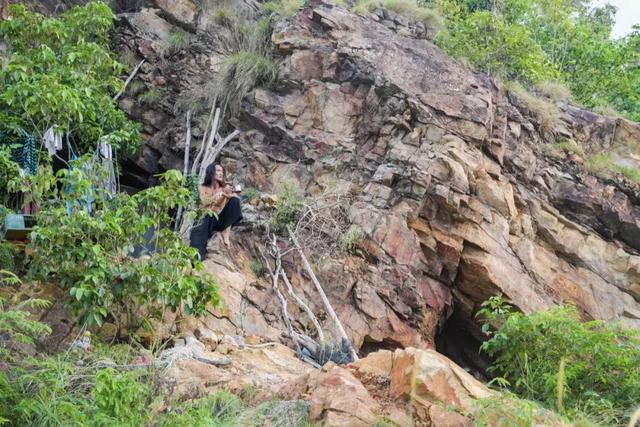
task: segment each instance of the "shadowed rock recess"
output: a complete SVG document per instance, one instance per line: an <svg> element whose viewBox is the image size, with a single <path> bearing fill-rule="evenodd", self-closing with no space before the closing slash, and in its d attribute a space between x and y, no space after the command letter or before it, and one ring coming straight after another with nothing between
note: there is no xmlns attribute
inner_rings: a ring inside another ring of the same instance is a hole
<svg viewBox="0 0 640 427"><path fill-rule="evenodd" d="M275 195L288 180L308 198L329 189L349 195L348 221L362 229L366 237L355 255L338 254L316 261L317 272L329 298L360 354L413 347L439 350L482 371L476 345L483 338L474 317L479 305L491 295L503 295L526 313L569 302L576 304L585 319L619 320L631 327L640 327L640 214L638 189L620 177L607 181L587 173L581 164L552 152L548 147L559 139L574 139L590 153L632 144L640 134L640 124L594 114L572 105L559 104L561 120L555 130L544 132L525 102L486 75L470 71L427 40L403 35L421 32L404 17L391 26L394 16L361 17L331 4L313 1L293 18L276 23L272 39L282 79L275 87L257 89L246 98L232 124L243 132L221 152L223 163L238 183ZM146 59L138 77L148 88L158 87L164 96L156 105L142 105L131 93L120 100L121 107L144 125L144 142L138 158L127 163L122 183L135 188L151 184L154 174L170 168L182 168L185 116L173 113L176 99L201 96L225 59L221 41L227 33L193 2L159 0L155 7L118 15L118 51L138 61ZM226 307L203 319L184 319L179 326L182 332L192 333L211 350L228 352L246 339L254 343L273 341L287 343L278 302L266 277L256 277L251 268L265 237L258 226L237 232L231 253L212 246L206 266L220 285ZM355 404L368 407L352 425L371 423L371 398L349 371L329 367L311 398L313 414L330 417L331 394L321 388L333 384L351 391ZM333 330L316 292L295 256L284 262L293 284L327 330ZM164 42L176 28L190 33L190 46L167 59L159 55ZM270 213L262 204L243 206L248 220L255 223ZM296 306L289 308L297 329L314 330ZM203 135L202 125L193 128L196 141ZM391 393L407 392L399 384Z"/></svg>

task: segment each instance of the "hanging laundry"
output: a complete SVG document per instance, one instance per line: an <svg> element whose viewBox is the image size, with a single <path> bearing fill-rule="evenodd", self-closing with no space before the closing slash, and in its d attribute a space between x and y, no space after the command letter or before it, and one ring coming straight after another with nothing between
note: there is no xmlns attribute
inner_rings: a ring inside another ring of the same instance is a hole
<svg viewBox="0 0 640 427"><path fill-rule="evenodd" d="M55 131L56 126L52 126L44 133L43 139L45 146L48 150L49 156L53 156L56 152L62 149L63 145L62 136Z"/></svg>
<svg viewBox="0 0 640 427"><path fill-rule="evenodd" d="M105 182L102 183L102 187L107 190L108 194L112 196L116 193L117 189L116 177L114 163L113 149L111 144L103 136L98 143L98 151L100 155L102 167L106 169L107 175Z"/></svg>

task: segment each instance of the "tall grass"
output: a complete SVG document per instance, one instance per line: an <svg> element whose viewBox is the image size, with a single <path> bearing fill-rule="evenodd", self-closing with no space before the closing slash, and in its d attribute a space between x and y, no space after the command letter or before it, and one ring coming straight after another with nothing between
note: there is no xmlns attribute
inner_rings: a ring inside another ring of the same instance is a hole
<svg viewBox="0 0 640 427"><path fill-rule="evenodd" d="M224 47L228 53L211 86L212 97L220 102L232 115L238 112L241 101L257 86L268 86L276 82L279 76L278 67L273 58L270 38L271 34L271 18L263 18L257 23L234 21L229 28L230 34L225 40Z"/></svg>

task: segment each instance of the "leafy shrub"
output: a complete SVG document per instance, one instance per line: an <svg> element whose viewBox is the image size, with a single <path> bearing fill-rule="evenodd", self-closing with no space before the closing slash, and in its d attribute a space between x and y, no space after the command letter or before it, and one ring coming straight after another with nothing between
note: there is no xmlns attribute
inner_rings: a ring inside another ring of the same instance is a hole
<svg viewBox="0 0 640 427"><path fill-rule="evenodd" d="M45 308L49 306L49 301L38 299L28 299L17 304L15 307L9 308L7 301L0 296L0 326L3 336L0 340L0 361L5 360L11 360L13 356L11 351L15 343L26 344L33 344L36 339L43 337L51 333L51 329L47 325L31 319L31 314L24 309L33 308ZM19 279L13 274L9 272L0 270L0 283L19 284Z"/></svg>
<svg viewBox="0 0 640 427"><path fill-rule="evenodd" d="M523 86L516 82L511 82L506 85L509 90L517 96L526 106L537 120L542 130L546 132L553 131L560 123L560 113L558 107L554 104L533 95L526 90Z"/></svg>
<svg viewBox="0 0 640 427"><path fill-rule="evenodd" d="M340 241L340 245L343 250L349 252L353 252L355 249L364 239L366 237L364 231L360 228L356 226L352 226L348 231L341 236Z"/></svg>
<svg viewBox="0 0 640 427"><path fill-rule="evenodd" d="M99 325L110 315L116 323L124 315L128 327L136 327L139 322L138 315L142 306L156 304L173 310L182 309L195 315L204 314L208 303L219 304L216 285L211 277L201 272L202 266L194 249L186 246L177 234L165 225L171 221L170 211L180 205L186 205L192 193L184 186L180 172L173 170L161 175L162 185L150 188L131 196L121 194L113 198L99 191L99 179L87 175L84 168L77 167L61 171L60 178L62 191L41 212L38 224L32 233L30 246L33 251L30 262L30 273L43 280L55 280L71 294L71 307L87 325ZM92 215L86 211L84 202L94 198ZM134 257L136 249L150 247L151 251L144 249L140 258ZM153 235L151 242L145 237L150 230Z"/></svg>
<svg viewBox="0 0 640 427"><path fill-rule="evenodd" d="M106 368L98 371L95 378L94 395L95 414L94 418L98 425L123 425L138 426L146 424L150 417L147 408L147 397L150 393L148 386L139 381L139 376L134 372L119 373L113 369Z"/></svg>
<svg viewBox="0 0 640 427"><path fill-rule="evenodd" d="M11 272L16 272L16 260L15 260L17 253L16 247L7 242L0 242L0 271L3 270ZM2 283L1 278L0 283Z"/></svg>
<svg viewBox="0 0 640 427"><path fill-rule="evenodd" d="M272 229L277 233L288 235L287 227L294 227L299 218L302 213L304 206L304 199L291 183L287 182L284 185L282 190L277 199L277 203L272 215L271 222Z"/></svg>
<svg viewBox="0 0 640 427"><path fill-rule="evenodd" d="M8 205L11 199L10 182L20 175L20 166L12 160L9 147L0 146L0 206L4 206ZM4 222L4 216L2 219Z"/></svg>
<svg viewBox="0 0 640 427"><path fill-rule="evenodd" d="M109 35L113 28L113 14L106 4L94 1L82 6L77 6L55 18L50 18L40 14L30 12L24 4L10 4L9 9L11 19L0 21L0 35L7 46L4 63L0 75L1 92L0 97L0 130L16 136L23 131L40 136L50 127L57 126L60 133L71 132L70 136L82 153L94 150L96 141L103 137L115 146L128 153L134 152L139 142L139 126L129 120L112 99L113 94L122 88L123 83L119 78L125 67L116 61L109 47Z"/></svg>
<svg viewBox="0 0 640 427"><path fill-rule="evenodd" d="M640 340L637 332L599 321L581 322L575 306L560 307L527 315L513 311L497 296L485 302L479 313L486 321L483 328L487 333L492 325L499 325L498 330L490 334L491 338L482 345L482 349L496 359L491 370L509 381L511 389L521 397L539 401L551 409L556 403L560 360L565 359L564 382L564 405L570 415L573 410L601 417L607 413L606 424L620 424L628 411L632 410L640 399Z"/></svg>
<svg viewBox="0 0 640 427"><path fill-rule="evenodd" d="M259 278L263 276L266 272L267 271L266 267L263 262L259 261L255 261L251 262L250 267L255 276Z"/></svg>
<svg viewBox="0 0 640 427"><path fill-rule="evenodd" d="M527 82L536 82L541 80L555 78L557 72L533 37L531 31L526 27L512 24L488 11L471 13L465 20L456 22L448 32L443 33L439 41L443 48L454 56L467 58L470 63L479 69L491 75L509 80L516 79Z"/></svg>
<svg viewBox="0 0 640 427"><path fill-rule="evenodd" d="M175 427L212 426L268 425L276 427L297 426L308 426L308 404L303 401L268 401L256 407L249 407L238 397L227 392L216 392L204 397L187 401L179 401L171 395L171 389L163 385L163 376L153 368L138 368L127 366L122 371L120 366L104 367L105 360L114 359L108 352L113 347L107 347L104 354L96 355L92 353L76 352L50 357L20 359L12 362L9 370L0 372L0 420L10 426L65 426L70 425L82 427L97 426L121 426L134 427L148 425L162 425ZM158 411L163 401L168 404L164 411Z"/></svg>
<svg viewBox="0 0 640 427"><path fill-rule="evenodd" d="M540 0L512 1L463 0L420 0L420 2L436 9L444 16L448 31L441 33L440 46L459 59L467 58L472 65L492 74L526 83L534 83L548 79L561 80L568 84L575 99L587 107L610 105L628 118L638 121L640 117L640 99L637 94L640 78L640 73L637 66L640 49L640 29L636 29L624 38L614 38L610 37L616 18L616 9L605 3L590 1Z"/></svg>

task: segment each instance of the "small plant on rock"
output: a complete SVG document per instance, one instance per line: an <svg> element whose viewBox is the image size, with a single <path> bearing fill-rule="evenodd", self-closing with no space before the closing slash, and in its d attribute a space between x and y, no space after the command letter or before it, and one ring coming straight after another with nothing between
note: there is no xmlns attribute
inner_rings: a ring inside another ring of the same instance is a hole
<svg viewBox="0 0 640 427"><path fill-rule="evenodd" d="M147 106L154 106L162 100L163 96L163 91L157 87L153 87L139 97L139 101L143 104Z"/></svg>
<svg viewBox="0 0 640 427"><path fill-rule="evenodd" d="M304 207L304 199L294 187L291 183L287 182L278 196L276 207L272 215L271 224L273 231L287 235L288 233L287 228L295 226L295 225L303 211Z"/></svg>
<svg viewBox="0 0 640 427"><path fill-rule="evenodd" d="M343 250L349 252L354 252L358 245L364 240L366 236L364 232L361 228L356 226L352 226L347 232L343 234L340 240L340 245Z"/></svg>

